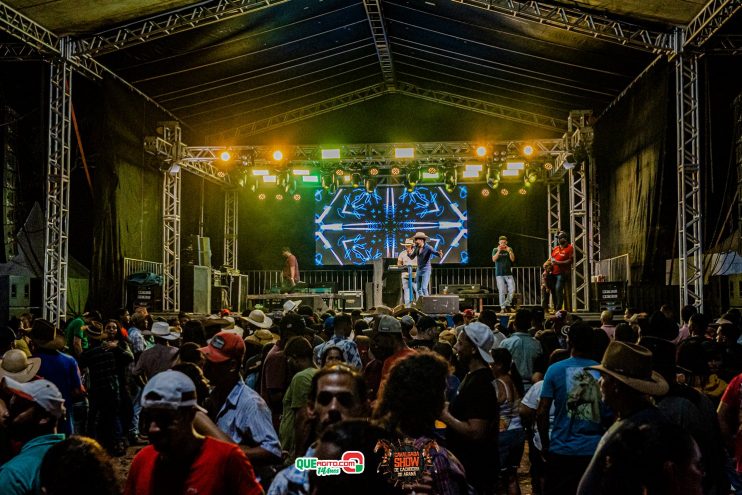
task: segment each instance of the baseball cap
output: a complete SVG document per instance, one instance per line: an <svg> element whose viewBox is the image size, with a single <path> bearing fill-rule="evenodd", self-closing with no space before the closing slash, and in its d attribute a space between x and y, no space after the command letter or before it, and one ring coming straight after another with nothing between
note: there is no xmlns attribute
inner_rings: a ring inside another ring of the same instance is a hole
<svg viewBox="0 0 742 495"><path fill-rule="evenodd" d="M475 314L474 310L469 308L470 309L465 309L463 312L463 316L468 317L474 317L475 315Z"/></svg>
<svg viewBox="0 0 742 495"><path fill-rule="evenodd" d="M494 336L488 326L479 322L473 322L463 327L464 332L469 339L477 348L481 356L486 363L490 364L494 361L490 353L490 352L494 345Z"/></svg>
<svg viewBox="0 0 742 495"><path fill-rule="evenodd" d="M195 385L191 379L182 372L171 370L166 370L155 375L147 382L142 393L141 404L143 408L156 408L177 409L183 407L190 407L197 406L197 395Z"/></svg>
<svg viewBox="0 0 742 495"><path fill-rule="evenodd" d="M213 337L207 346L199 349L209 361L218 363L226 361L230 359L236 359L241 360L245 352L245 345L243 339L238 335L234 333L226 331L222 331Z"/></svg>
<svg viewBox="0 0 742 495"><path fill-rule="evenodd" d="M35 403L51 415L57 418L63 417L65 413L64 399L58 388L50 381L43 379L21 383L11 378L4 376L4 381L6 388L14 394L24 398Z"/></svg>
<svg viewBox="0 0 742 495"><path fill-rule="evenodd" d="M396 333L401 334L402 330L400 321L393 317L388 315L382 315L379 319L377 332L382 333Z"/></svg>
<svg viewBox="0 0 742 495"><path fill-rule="evenodd" d="M282 336L285 332L289 331L297 335L303 334L306 330L306 324L304 319L301 315L294 313L287 313L280 321L279 326Z"/></svg>

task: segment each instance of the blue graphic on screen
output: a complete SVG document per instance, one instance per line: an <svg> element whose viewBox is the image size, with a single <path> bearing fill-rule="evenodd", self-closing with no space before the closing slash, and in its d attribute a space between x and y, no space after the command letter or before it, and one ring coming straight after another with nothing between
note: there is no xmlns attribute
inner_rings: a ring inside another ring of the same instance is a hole
<svg viewBox="0 0 742 495"><path fill-rule="evenodd" d="M372 194L361 188L341 188L332 194L319 189L315 197L315 219L316 265L363 265L380 258L396 258L404 247L400 244L420 231L430 236L429 244L436 250L443 250L443 263L468 263L467 240L467 191L465 186L459 186L450 194L441 186L417 186L413 192L409 192L402 186L380 186Z"/></svg>

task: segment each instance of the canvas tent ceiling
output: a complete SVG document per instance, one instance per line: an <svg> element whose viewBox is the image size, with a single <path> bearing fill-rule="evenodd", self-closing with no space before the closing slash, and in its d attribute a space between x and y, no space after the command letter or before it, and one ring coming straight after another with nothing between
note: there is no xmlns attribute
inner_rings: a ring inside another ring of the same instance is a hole
<svg viewBox="0 0 742 495"><path fill-rule="evenodd" d="M363 0L293 0L273 2L270 6L159 39L98 56L98 60L163 105L203 136L236 128L241 125L385 82ZM469 99L498 104L563 121L570 109L592 109L599 113L657 56L653 53L449 0L385 0L381 2L396 81L426 91L441 91ZM65 0L50 1L8 0L8 4L56 33L82 37L168 12L190 12L197 5L211 5L215 2L152 1L132 0L113 2ZM557 3L608 16L668 33L675 25L686 25L702 8L706 0L580 0ZM540 136L559 135L559 131L539 131Z"/></svg>

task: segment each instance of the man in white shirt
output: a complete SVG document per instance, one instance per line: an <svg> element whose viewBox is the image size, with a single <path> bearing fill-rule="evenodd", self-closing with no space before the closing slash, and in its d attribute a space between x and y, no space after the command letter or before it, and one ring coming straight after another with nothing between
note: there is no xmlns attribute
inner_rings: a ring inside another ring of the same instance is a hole
<svg viewBox="0 0 742 495"><path fill-rule="evenodd" d="M401 279L403 291L403 303L409 307L416 297L416 293L414 267L413 272L412 284L410 284L409 278L409 274L407 270L403 271L401 275ZM417 258L410 258L410 254L413 252L414 246L414 241L411 239L406 239L404 243L400 243L405 247L405 250L400 252L397 261L397 266L410 266L417 267ZM412 285L413 294L410 294L410 285Z"/></svg>

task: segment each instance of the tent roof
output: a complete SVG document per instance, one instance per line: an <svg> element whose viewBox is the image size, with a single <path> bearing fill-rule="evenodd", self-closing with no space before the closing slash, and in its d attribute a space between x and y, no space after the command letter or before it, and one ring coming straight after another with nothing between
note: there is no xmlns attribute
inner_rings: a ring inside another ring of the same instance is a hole
<svg viewBox="0 0 742 495"><path fill-rule="evenodd" d="M202 136L230 131L243 125L386 84L366 7L363 0L275 0L268 6L140 44L130 44L116 51L94 55L96 59L170 110ZM598 114L656 57L656 53L477 7L486 2L474 0L380 0L396 84L419 93L438 92L432 99L442 100L441 94L505 107L563 121L571 109L592 109ZM168 12L190 13L197 6L212 7L216 2L196 3L176 0L103 2L90 0L54 0L41 3L33 0L6 0L8 4L56 33L84 37ZM707 0L574 0L555 3L667 33L676 25L686 25L703 7ZM550 130L545 137L559 136L560 130ZM265 2L255 1L244 1L254 6Z"/></svg>

